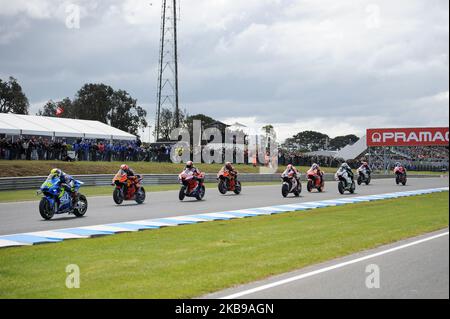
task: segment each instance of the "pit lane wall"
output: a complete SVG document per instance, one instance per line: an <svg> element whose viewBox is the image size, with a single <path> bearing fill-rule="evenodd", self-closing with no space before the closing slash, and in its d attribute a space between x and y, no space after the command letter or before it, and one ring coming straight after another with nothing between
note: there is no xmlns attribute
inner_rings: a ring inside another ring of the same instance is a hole
<svg viewBox="0 0 450 319"><path fill-rule="evenodd" d="M47 177L39 176L41 177L24 177L0 178L0 191L15 190L23 190L34 189L38 190ZM166 174L168 175L147 174L143 174L143 185L163 185L178 184L178 175ZM84 182L86 186L110 186L114 175L82 175L73 177L83 182ZM250 182L281 182L280 174L240 174L239 178L243 183ZM216 182L216 174L206 174L205 182ZM373 179L380 179L393 178L392 175L373 174ZM427 175L414 175L413 178L422 178L439 177L441 176ZM325 180L330 181L334 180L334 174L325 174ZM305 181L305 175L302 173L302 180Z"/></svg>

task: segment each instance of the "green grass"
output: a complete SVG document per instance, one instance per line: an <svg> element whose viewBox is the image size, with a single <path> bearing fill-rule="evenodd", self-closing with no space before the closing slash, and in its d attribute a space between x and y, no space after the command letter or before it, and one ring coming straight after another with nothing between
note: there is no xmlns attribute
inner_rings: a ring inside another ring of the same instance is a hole
<svg viewBox="0 0 450 319"><path fill-rule="evenodd" d="M233 286L250 282L335 258L447 227L449 219L449 195L446 193L320 209L308 212L283 214L222 222L214 222L92 239L68 241L62 243L29 247L11 248L0 250L0 298L187 298L199 296ZM66 289L65 284L66 276L65 269L68 264L77 264L81 271L81 289Z"/></svg>
<svg viewBox="0 0 450 319"><path fill-rule="evenodd" d="M0 191L0 203L16 202L29 201L36 201L40 200L40 196L36 195L36 189L31 190L2 191ZM114 188L111 186L93 186L89 187L83 187L80 192L89 197L96 196L111 196ZM172 185L145 186L146 192L156 192L176 190L180 188L180 184L170 184ZM274 185L281 184L277 182L250 182L245 184L245 186L255 186ZM216 183L205 183L206 187L209 189L218 187Z"/></svg>

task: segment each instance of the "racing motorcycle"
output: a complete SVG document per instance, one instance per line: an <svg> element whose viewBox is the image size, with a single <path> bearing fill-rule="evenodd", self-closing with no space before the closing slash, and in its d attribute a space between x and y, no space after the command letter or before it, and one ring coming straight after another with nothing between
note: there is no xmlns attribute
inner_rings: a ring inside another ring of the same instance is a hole
<svg viewBox="0 0 450 319"><path fill-rule="evenodd" d="M312 192L313 189L317 189L319 193L320 192L323 192L325 184L324 181L324 179L319 176L319 175L312 172L308 172L307 175L308 182L307 183L307 188L308 192Z"/></svg>
<svg viewBox="0 0 450 319"><path fill-rule="evenodd" d="M220 193L224 195L229 191L231 191L238 195L240 194L242 190L242 186L240 181L237 180L237 176L232 175L229 171L225 171L223 172L218 174L218 189Z"/></svg>
<svg viewBox="0 0 450 319"><path fill-rule="evenodd" d="M179 194L179 198L181 202L187 197L193 197L200 201L204 198L206 191L204 184L204 177L205 177L203 173L195 177L192 173L186 173L184 172L179 175L179 179L181 186L182 184Z"/></svg>
<svg viewBox="0 0 450 319"><path fill-rule="evenodd" d="M349 193L354 194L356 189L356 183L355 183L353 174L350 174L346 171L339 171L335 174L335 178L338 182L338 187L339 193L343 195L346 191L351 192Z"/></svg>
<svg viewBox="0 0 450 319"><path fill-rule="evenodd" d="M406 170L402 167L396 167L394 170L394 172L396 176L396 183L397 185L401 184L404 186L406 185L407 181L407 175Z"/></svg>
<svg viewBox="0 0 450 319"><path fill-rule="evenodd" d="M146 198L146 192L142 184L143 179L140 175L128 177L127 174L122 174L119 171L114 178L112 184L115 188L113 194L113 200L117 205L121 205L125 201L136 201L137 204L143 204Z"/></svg>
<svg viewBox="0 0 450 319"><path fill-rule="evenodd" d="M53 176L49 176L39 189L38 194L42 194L43 196L39 204L39 210L41 217L47 220L53 219L54 215L67 214L72 214L77 217L82 217L86 214L88 207L87 198L83 195L78 193L77 197L73 199L71 194L68 192L61 186L59 177ZM79 189L84 183L75 179L74 184L75 191L78 192Z"/></svg>
<svg viewBox="0 0 450 319"><path fill-rule="evenodd" d="M294 177L294 173L291 172L287 174L282 174L281 178L283 182L282 185L282 195L285 199L289 194L293 194L297 197L299 197L302 191L302 185L300 181L300 177L298 180Z"/></svg>
<svg viewBox="0 0 450 319"><path fill-rule="evenodd" d="M358 185L362 185L362 183L365 183L367 185L369 185L371 182L371 173L366 169L358 169L359 176L357 181Z"/></svg>

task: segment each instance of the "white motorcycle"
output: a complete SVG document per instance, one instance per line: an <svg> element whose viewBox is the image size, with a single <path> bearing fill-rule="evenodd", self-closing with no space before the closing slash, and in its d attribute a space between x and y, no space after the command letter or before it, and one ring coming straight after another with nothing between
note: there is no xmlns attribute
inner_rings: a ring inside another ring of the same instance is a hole
<svg viewBox="0 0 450 319"><path fill-rule="evenodd" d="M358 179L357 181L358 185L362 185L362 183L366 183L364 184L369 185L371 182L371 174L369 170L365 168L361 168L363 169L358 169L358 175L359 173Z"/></svg>
<svg viewBox="0 0 450 319"><path fill-rule="evenodd" d="M335 174L335 178L337 182L338 180L338 187L339 193L343 195L346 191L351 192L349 193L354 194L356 189L356 182L355 184L353 173L350 174L347 170L340 170Z"/></svg>

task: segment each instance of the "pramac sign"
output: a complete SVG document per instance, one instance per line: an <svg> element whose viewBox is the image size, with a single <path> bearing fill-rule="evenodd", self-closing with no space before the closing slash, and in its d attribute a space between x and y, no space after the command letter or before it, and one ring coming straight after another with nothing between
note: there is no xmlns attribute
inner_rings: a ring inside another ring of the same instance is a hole
<svg viewBox="0 0 450 319"><path fill-rule="evenodd" d="M449 146L449 127L445 128L414 128L392 129L367 129L367 144L369 147L386 146Z"/></svg>

